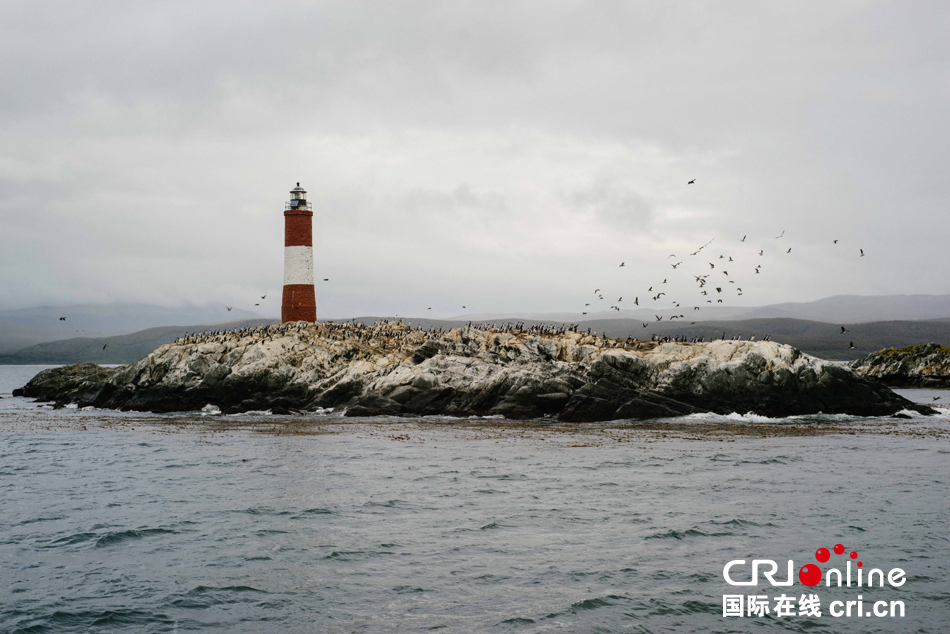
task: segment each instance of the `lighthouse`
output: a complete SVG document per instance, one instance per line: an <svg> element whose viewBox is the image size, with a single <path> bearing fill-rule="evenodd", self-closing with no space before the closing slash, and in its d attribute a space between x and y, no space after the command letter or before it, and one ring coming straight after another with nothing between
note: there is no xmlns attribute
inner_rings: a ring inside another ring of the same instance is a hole
<svg viewBox="0 0 950 634"><path fill-rule="evenodd" d="M299 321L316 322L316 310L313 269L312 228L312 205L306 199L306 192L298 182L296 187L290 191L290 200L286 202L284 214L285 221L284 281L281 312L281 323Z"/></svg>

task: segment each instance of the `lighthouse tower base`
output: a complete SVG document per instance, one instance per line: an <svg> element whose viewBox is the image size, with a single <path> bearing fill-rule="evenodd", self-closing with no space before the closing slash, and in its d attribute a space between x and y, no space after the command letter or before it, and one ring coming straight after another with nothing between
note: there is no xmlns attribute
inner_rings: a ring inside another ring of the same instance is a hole
<svg viewBox="0 0 950 634"><path fill-rule="evenodd" d="M283 286L283 292L281 312L281 323L300 321L315 322L317 318L316 313L315 293L313 284L292 284Z"/></svg>

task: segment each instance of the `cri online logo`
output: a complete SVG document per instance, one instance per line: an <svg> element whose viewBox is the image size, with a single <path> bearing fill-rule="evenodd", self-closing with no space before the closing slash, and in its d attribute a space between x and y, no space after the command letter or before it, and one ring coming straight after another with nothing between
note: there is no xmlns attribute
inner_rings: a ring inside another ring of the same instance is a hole
<svg viewBox="0 0 950 634"><path fill-rule="evenodd" d="M757 559L752 561L751 581L734 581L729 574L733 567L746 565L746 560L734 560L727 563L723 570L725 581L733 586L757 586L760 569L763 576L774 586L793 586L793 560L788 560L787 576L785 580L777 580L773 577L778 571L779 566L773 559ZM852 586L852 560L856 560L858 555L857 551L850 551L844 575L839 568L829 568L825 575L825 586L831 586L834 580L837 587L841 587L844 578L848 587ZM822 579L822 571L819 565L810 563L800 567L798 576L801 583L810 587L818 585ZM883 588L885 576L883 570L876 568L869 571L866 585L863 573L863 562L856 561L856 586L872 587L876 577L879 582L879 586ZM901 587L906 581L904 569L894 568L887 573L887 583L893 587ZM816 561L824 564L830 560L831 554L827 548L819 548L815 554ZM841 544L836 544L833 550L836 555L844 555L845 547ZM769 569L762 569L767 565Z"/></svg>

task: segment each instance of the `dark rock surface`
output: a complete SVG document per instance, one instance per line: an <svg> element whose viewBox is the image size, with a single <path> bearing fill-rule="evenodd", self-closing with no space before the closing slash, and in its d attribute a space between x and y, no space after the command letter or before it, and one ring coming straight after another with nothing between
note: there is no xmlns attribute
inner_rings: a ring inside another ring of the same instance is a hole
<svg viewBox="0 0 950 634"><path fill-rule="evenodd" d="M429 333L392 322L369 327L350 324L296 323L188 338L163 346L139 362L111 370L87 363L42 372L16 393L59 404L161 412L197 410L211 403L227 413L269 409L276 413L346 407L348 415L503 415L511 419L555 416L564 421L591 421L669 417L702 412L748 412L775 417L821 413L889 416L905 408L930 413L930 408L914 404L881 385L862 378L848 368L811 357L787 345L768 342L718 341L702 343L658 343L608 339L574 331L460 328L446 333Z"/></svg>
<svg viewBox="0 0 950 634"><path fill-rule="evenodd" d="M878 381L892 387L950 388L950 347L934 343L900 348L889 348L872 353L865 358L848 364L854 371L867 378Z"/></svg>

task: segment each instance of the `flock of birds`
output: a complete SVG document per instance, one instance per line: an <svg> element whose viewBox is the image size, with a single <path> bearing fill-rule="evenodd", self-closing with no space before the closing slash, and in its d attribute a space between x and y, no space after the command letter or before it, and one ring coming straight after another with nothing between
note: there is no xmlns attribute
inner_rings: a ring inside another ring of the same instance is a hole
<svg viewBox="0 0 950 634"><path fill-rule="evenodd" d="M703 269L698 274L692 273L698 297L694 302L669 297L663 289L669 289L668 281L673 278L663 278L661 282L649 285L643 300L645 306L651 305L657 308L678 309L684 304L695 304L689 312L690 316L701 310L706 303L712 306L722 305L731 296L739 297L744 295L741 278L736 274L737 268L752 277L763 274L763 263L758 263L752 268L750 263L740 264L738 253L735 259L730 253L719 253L717 257L706 258L707 270L701 263L705 258L698 259L695 264ZM686 259L681 259L675 254L670 254L666 260L672 271L671 276L684 275L685 269L680 269ZM592 292L597 298L591 302L585 303L581 315L587 315L592 305L598 302L606 301L601 288L597 288ZM688 254L688 258L696 258L714 243L715 237ZM621 311L620 305L624 300L624 296L620 295L616 302L608 306L607 310ZM641 322L642 328L649 328L650 324L662 322L665 317L654 313L655 322ZM683 320L687 319L686 315L681 313L668 316L666 321ZM634 294L632 306L641 307L640 294ZM756 259L766 257L766 248L759 248ZM749 235L743 235L737 243L746 244ZM784 240L786 230L782 231L774 240ZM864 249L860 247L858 257L865 257ZM617 268L625 268L627 263L623 260ZM694 185L696 178L687 181L687 185ZM790 246L784 253L788 256L793 250ZM854 349L854 343L849 341L849 348ZM839 240L834 238L833 245L837 245ZM841 326L841 334L848 331ZM691 326L697 322L690 321ZM632 304L628 298L628 305Z"/></svg>
<svg viewBox="0 0 950 634"><path fill-rule="evenodd" d="M364 346L374 352L400 349L408 343L411 351L427 341L441 339L446 332L443 328L414 326L401 320L377 321L371 324L365 324L354 319L343 323L327 322L312 323L304 322L292 322L281 324L189 333L174 340L175 345L221 344L242 345L249 343L265 343L290 334L296 334L354 345ZM580 324L564 324L560 325L540 324L529 325L524 322L505 323L469 322L467 327L487 333L519 335L556 339L566 334L573 333L582 335L578 343L586 343L602 348L641 349L643 345L648 345L669 342L696 343L705 341L705 337L667 336L653 335L649 341L629 336L625 338L612 338L592 332L590 328L582 332ZM721 339L726 340L725 331ZM742 337L732 337L733 341Z"/></svg>

